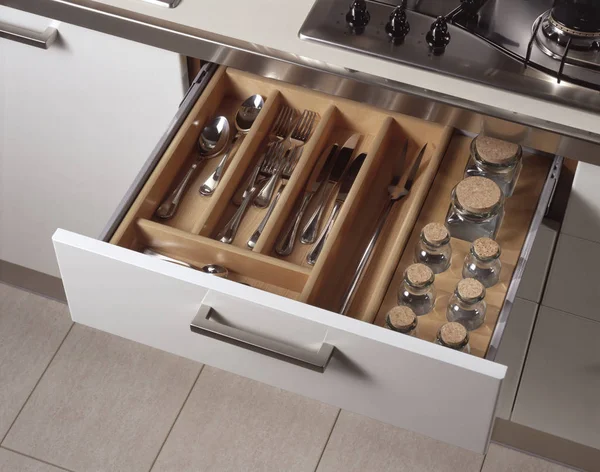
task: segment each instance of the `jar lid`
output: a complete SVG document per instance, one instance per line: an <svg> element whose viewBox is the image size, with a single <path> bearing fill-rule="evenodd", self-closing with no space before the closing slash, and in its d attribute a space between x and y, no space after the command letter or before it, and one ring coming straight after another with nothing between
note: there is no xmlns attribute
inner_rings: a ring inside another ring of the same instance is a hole
<svg viewBox="0 0 600 472"><path fill-rule="evenodd" d="M433 282L434 278L433 271L426 265L420 263L410 264L406 270L405 275L406 280L412 285L416 287L423 287Z"/></svg>
<svg viewBox="0 0 600 472"><path fill-rule="evenodd" d="M466 210L474 214L486 213L499 204L502 198L502 193L498 185L493 181L487 178L478 176L464 178L456 187L455 192L459 204Z"/></svg>
<svg viewBox="0 0 600 472"><path fill-rule="evenodd" d="M414 328L417 323L417 317L412 309L407 306L395 306L387 313L386 322L391 329L405 332Z"/></svg>
<svg viewBox="0 0 600 472"><path fill-rule="evenodd" d="M474 241L472 248L475 256L479 259L484 260L489 260L498 258L500 255L500 247L498 243L492 239L483 237L485 238L480 238Z"/></svg>
<svg viewBox="0 0 600 472"><path fill-rule="evenodd" d="M453 348L458 348L463 346L467 344L469 336L468 332L464 326L457 322L449 322L442 325L438 334L439 339L446 345Z"/></svg>
<svg viewBox="0 0 600 472"><path fill-rule="evenodd" d="M517 144L493 138L486 136L480 135L475 138L475 146L477 153L481 159L485 162L497 165L501 165L510 164L520 153L520 146Z"/></svg>
<svg viewBox="0 0 600 472"><path fill-rule="evenodd" d="M428 224L424 227L422 231L423 237L425 241L433 245L440 245L446 242L449 238L449 233L447 229L443 224L433 222Z"/></svg>
<svg viewBox="0 0 600 472"><path fill-rule="evenodd" d="M472 301L484 298L485 294L485 288L482 283L477 280L473 278L465 278L458 283L456 291L458 296L465 301Z"/></svg>

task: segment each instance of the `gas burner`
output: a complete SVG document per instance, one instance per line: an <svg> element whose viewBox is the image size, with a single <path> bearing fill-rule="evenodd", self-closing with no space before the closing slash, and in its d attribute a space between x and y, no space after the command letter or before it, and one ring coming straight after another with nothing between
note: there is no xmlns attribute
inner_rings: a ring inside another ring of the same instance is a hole
<svg viewBox="0 0 600 472"><path fill-rule="evenodd" d="M555 8L544 13L537 19L534 25L535 42L542 52L550 57L559 61L588 68L600 69L600 29L589 29L585 31L581 28L585 26L592 27L591 23L587 25L585 21L576 21L572 18L567 18L560 9ZM569 26L562 22L570 19Z"/></svg>

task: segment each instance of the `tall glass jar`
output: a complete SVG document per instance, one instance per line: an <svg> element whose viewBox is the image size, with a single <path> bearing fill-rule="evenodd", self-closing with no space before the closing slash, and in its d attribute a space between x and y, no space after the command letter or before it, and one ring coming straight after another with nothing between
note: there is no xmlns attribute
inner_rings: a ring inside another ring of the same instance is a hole
<svg viewBox="0 0 600 472"><path fill-rule="evenodd" d="M461 324L453 322L443 324L438 332L434 342L439 345L443 346L463 352L470 353L469 336L468 331Z"/></svg>
<svg viewBox="0 0 600 472"><path fill-rule="evenodd" d="M433 284L435 276L430 268L423 264L417 263L409 266L404 273L404 278L398 292L398 305L407 306L412 309L417 316L422 316L432 311L435 301L435 289Z"/></svg>
<svg viewBox="0 0 600 472"><path fill-rule="evenodd" d="M431 268L434 274L438 274L444 272L450 266L452 250L450 243L450 235L446 227L439 223L429 223L423 229L420 235L420 238L415 249L415 262L424 264Z"/></svg>
<svg viewBox="0 0 600 472"><path fill-rule="evenodd" d="M500 259L501 250L499 244L495 241L488 238L479 238L472 243L469 253L465 257L462 274L464 278L473 278L479 281L487 288L491 287L498 283L502 266Z"/></svg>
<svg viewBox="0 0 600 472"><path fill-rule="evenodd" d="M495 238L500 228L504 215L504 198L502 192L496 183L486 177L469 177L462 180L452 191L452 200L446 216L446 225L452 237L472 242L481 237Z"/></svg>
<svg viewBox="0 0 600 472"><path fill-rule="evenodd" d="M395 306L386 314L386 323L385 327L392 330L415 337L417 336L417 331L418 319L413 310L407 306Z"/></svg>
<svg viewBox="0 0 600 472"><path fill-rule="evenodd" d="M467 278L460 281L449 301L446 318L450 322L457 322L464 326L468 331L472 331L480 327L485 322L486 304L484 300L485 294L485 288L480 282L472 278Z"/></svg>
<svg viewBox="0 0 600 472"><path fill-rule="evenodd" d="M471 142L471 156L465 170L465 177L476 176L481 176L486 177L494 181L500 188L506 197L512 196L515 187L522 168L522 150L521 146L516 144L481 135L479 135Z"/></svg>

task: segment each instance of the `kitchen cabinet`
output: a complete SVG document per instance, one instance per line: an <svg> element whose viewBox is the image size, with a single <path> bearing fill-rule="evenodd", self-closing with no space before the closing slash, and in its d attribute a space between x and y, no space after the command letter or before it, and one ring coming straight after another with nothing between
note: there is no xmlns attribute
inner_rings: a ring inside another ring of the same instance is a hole
<svg viewBox="0 0 600 472"><path fill-rule="evenodd" d="M180 55L170 52L6 7L0 6L0 25L9 29L23 28L27 35L39 35L50 27L58 31L55 41L46 49L8 39L5 34L0 34L0 259L52 276L59 275L51 240L52 233L59 227L94 237L98 236L164 130L187 89L187 76Z"/></svg>

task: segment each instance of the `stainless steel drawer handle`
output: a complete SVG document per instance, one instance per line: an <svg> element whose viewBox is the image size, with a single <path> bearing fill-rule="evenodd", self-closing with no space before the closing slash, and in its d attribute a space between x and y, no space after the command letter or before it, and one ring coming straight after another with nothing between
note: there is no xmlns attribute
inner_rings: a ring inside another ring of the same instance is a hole
<svg viewBox="0 0 600 472"><path fill-rule="evenodd" d="M292 346L229 326L210 319L215 312L210 306L202 305L189 328L194 332L221 340L257 352L320 372L324 371L334 351L334 346L326 343L322 344L318 351L312 351Z"/></svg>
<svg viewBox="0 0 600 472"><path fill-rule="evenodd" d="M0 23L0 37L26 44L43 49L48 49L55 41L58 35L58 30L54 27L48 26L43 32L39 32L1 22Z"/></svg>

